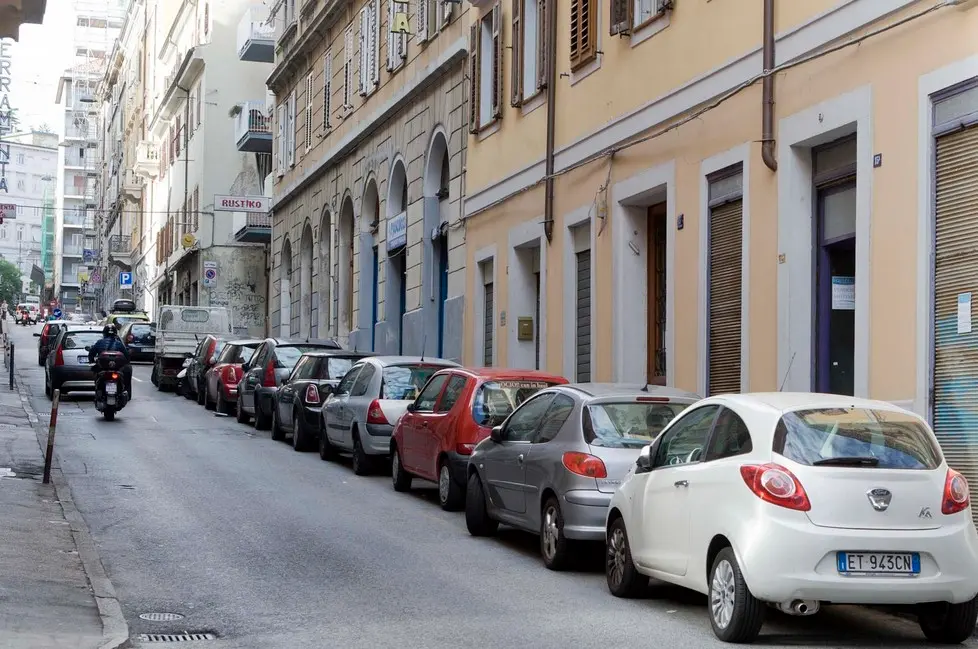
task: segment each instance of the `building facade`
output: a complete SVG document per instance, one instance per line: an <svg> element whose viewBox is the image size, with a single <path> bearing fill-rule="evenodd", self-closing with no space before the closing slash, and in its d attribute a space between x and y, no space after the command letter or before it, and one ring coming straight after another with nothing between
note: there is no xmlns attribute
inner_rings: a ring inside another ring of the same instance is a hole
<svg viewBox="0 0 978 649"><path fill-rule="evenodd" d="M978 26L976 3L929 3L904 0L778 0L750 4L647 0L633 3L571 0L557 4L555 46L544 50L556 56L552 219L547 220L547 110L535 110L528 63L541 46L525 25L537 2L473 2L473 69L479 75L466 179L467 285L465 361L522 367L538 365L576 380L664 383L707 394L727 391L814 390L878 398L907 406L932 420L948 454L976 482L978 468L959 442L978 420L973 381L978 365L972 324L978 189L978 65L973 36ZM536 336L522 336L517 323L538 313Z"/></svg>
<svg viewBox="0 0 978 649"><path fill-rule="evenodd" d="M20 2L8 4L0 14L0 38L11 38L18 41L20 26L25 23L34 24L41 24L45 15L47 0L21 0Z"/></svg>
<svg viewBox="0 0 978 649"><path fill-rule="evenodd" d="M461 3L421 0L409 3L386 0L307 0L298 7L295 0L284 0L276 13L275 68L267 82L275 95L273 180L272 291L270 309L273 332L281 336L336 337L352 349L461 358L465 235L461 215L466 144L465 60L468 48L468 6Z"/></svg>

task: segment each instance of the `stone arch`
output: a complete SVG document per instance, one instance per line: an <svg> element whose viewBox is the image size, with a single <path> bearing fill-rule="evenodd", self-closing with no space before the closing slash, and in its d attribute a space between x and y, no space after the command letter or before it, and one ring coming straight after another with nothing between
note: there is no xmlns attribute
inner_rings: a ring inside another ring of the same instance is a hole
<svg viewBox="0 0 978 649"><path fill-rule="evenodd" d="M291 243L287 235L283 240L280 256L279 269L279 316L279 335L283 338L291 337L292 289L293 264Z"/></svg>
<svg viewBox="0 0 978 649"><path fill-rule="evenodd" d="M387 259L385 277L385 317L388 345L387 351L391 353L403 354L405 349L405 337L404 317L407 310L406 298L407 292L407 225L408 187L406 167L402 158L398 155L392 162L386 204L387 236Z"/></svg>
<svg viewBox="0 0 978 649"><path fill-rule="evenodd" d="M304 224L300 240L298 288L300 310L299 317L299 336L304 337L312 337L312 326L313 262L314 252L312 228L308 218Z"/></svg>
<svg viewBox="0 0 978 649"><path fill-rule="evenodd" d="M347 337L353 332L354 292L354 252L356 223L353 200L351 195L347 192L341 205L338 224L337 274L338 278L338 304L337 311L338 317L337 328L339 335Z"/></svg>
<svg viewBox="0 0 978 649"><path fill-rule="evenodd" d="M317 313L318 327L317 336L322 337L330 337L332 329L330 325L331 303L333 293L332 246L333 237L332 228L332 215L328 205L323 208L320 219L318 249L318 309Z"/></svg>
<svg viewBox="0 0 978 649"><path fill-rule="evenodd" d="M442 125L436 125L433 130L426 158L423 182L425 244L423 262L433 281L427 281L423 284L428 287L426 304L433 304L425 319L426 334L429 340L437 341L437 345L433 352L441 357L445 355L446 303L449 297L448 290L449 256L448 225L451 201L457 198L450 195L450 159L448 135Z"/></svg>
<svg viewBox="0 0 978 649"><path fill-rule="evenodd" d="M369 175L363 190L360 215L361 223L361 243L359 257L360 285L359 313L359 327L366 339L357 341L358 347L362 342L365 347L368 340L370 350L377 350L375 332L379 314L379 250L376 233L380 226L380 201L378 183L375 177Z"/></svg>

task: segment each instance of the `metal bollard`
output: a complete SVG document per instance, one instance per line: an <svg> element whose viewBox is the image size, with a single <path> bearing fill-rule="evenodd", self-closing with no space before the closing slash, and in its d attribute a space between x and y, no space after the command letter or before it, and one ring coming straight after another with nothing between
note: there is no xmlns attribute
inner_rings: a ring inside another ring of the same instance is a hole
<svg viewBox="0 0 978 649"><path fill-rule="evenodd" d="M50 484L50 479L51 469L55 436L56 432L57 418L60 396L60 389L55 389L53 395L49 427L44 466L43 481L44 484Z"/></svg>
<svg viewBox="0 0 978 649"><path fill-rule="evenodd" d="M15 344L11 342L9 346L9 386L10 390L14 390L14 377L15 355Z"/></svg>

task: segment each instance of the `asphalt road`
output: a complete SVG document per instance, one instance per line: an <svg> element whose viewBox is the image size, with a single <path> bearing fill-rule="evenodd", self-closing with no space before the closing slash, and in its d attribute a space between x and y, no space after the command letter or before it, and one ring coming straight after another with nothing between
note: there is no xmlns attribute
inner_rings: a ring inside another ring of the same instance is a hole
<svg viewBox="0 0 978 649"><path fill-rule="evenodd" d="M64 471L120 599L133 633L211 632L220 639L180 645L219 648L456 649L461 646L546 649L628 647L721 647L711 631L703 597L663 585L645 600L622 601L607 593L599 551L583 557L576 572L554 573L541 566L536 538L504 528L496 539L471 539L462 514L445 513L437 506L433 487L409 494L394 493L388 476L356 477L346 463L323 463L316 453L301 454L227 417L218 417L189 400L153 389L148 366L136 367L133 400L111 423L100 419L87 394L68 394L60 407L57 443ZM833 607L811 618L789 618L771 610L759 644L768 646L863 647L926 647L915 622L856 607ZM18 328L14 336L36 410L43 418L50 410L30 330ZM173 623L147 622L139 614L172 611L186 617Z"/></svg>

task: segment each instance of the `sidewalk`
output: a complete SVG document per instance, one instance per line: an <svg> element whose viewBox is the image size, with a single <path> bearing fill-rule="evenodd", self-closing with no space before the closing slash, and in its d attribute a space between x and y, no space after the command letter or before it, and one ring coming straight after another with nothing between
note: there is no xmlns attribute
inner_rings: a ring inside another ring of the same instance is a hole
<svg viewBox="0 0 978 649"><path fill-rule="evenodd" d="M22 397L16 384L12 392L9 387L8 370L0 363L2 374L0 384L0 649L79 649L116 647L128 636L124 621L83 520L70 499L70 493L55 459L51 485L42 484L44 457L35 417L26 396ZM17 344L15 369L33 360L29 334L13 335ZM42 422L45 437L48 422Z"/></svg>

